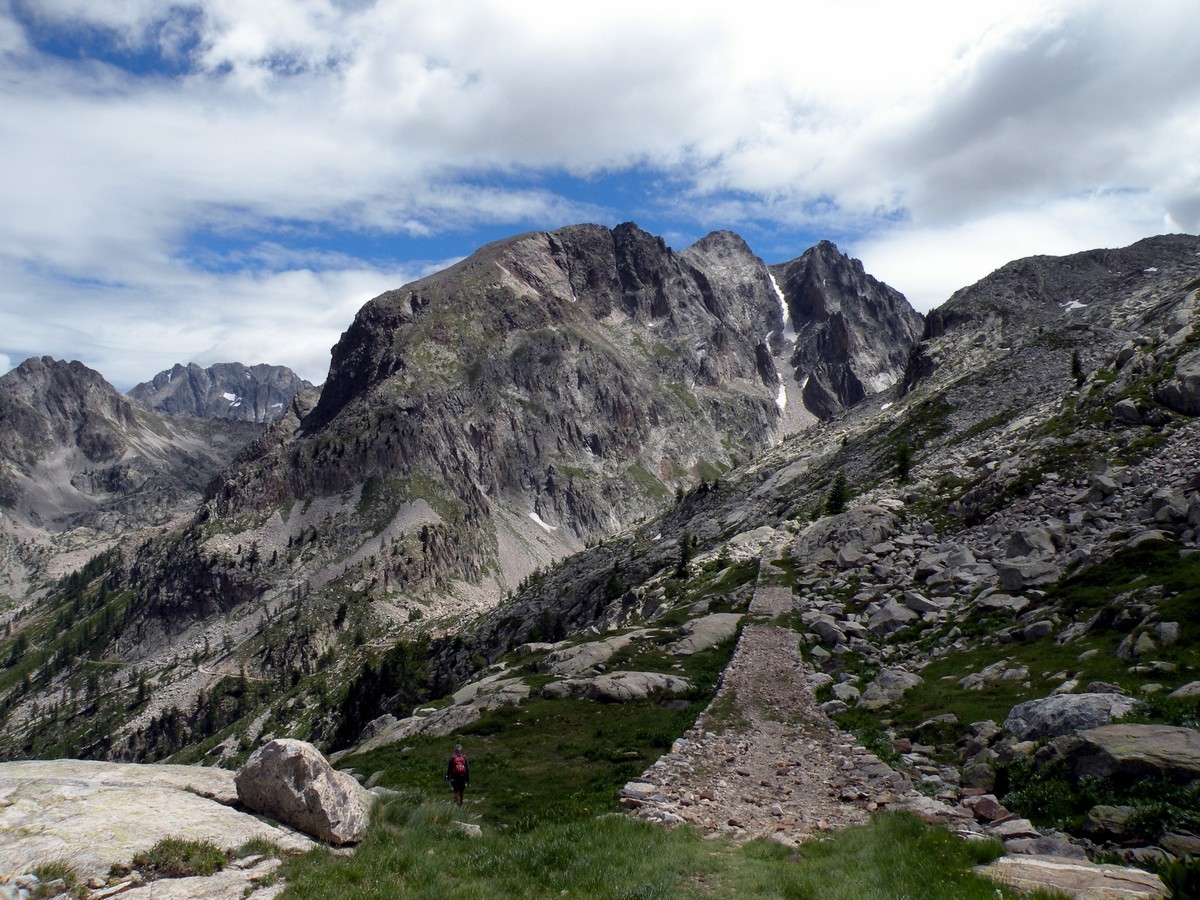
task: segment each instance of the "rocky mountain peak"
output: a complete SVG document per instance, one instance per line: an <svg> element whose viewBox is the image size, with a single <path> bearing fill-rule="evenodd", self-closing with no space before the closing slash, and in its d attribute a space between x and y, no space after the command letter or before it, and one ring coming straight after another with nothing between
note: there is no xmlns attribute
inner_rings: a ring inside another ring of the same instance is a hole
<svg viewBox="0 0 1200 900"><path fill-rule="evenodd" d="M0 452L6 459L32 458L49 447L59 445L77 447L89 461L111 460L119 456L124 446L119 431L135 422L130 404L97 372L78 361L65 362L46 356L29 358L0 378L0 419L5 423L0 432Z"/></svg>
<svg viewBox="0 0 1200 900"><path fill-rule="evenodd" d="M300 391L312 389L312 384L300 378L289 367L263 364L248 366L236 363L217 363L204 369L196 363L179 364L158 374L150 381L139 384L130 390L128 396L145 407L167 415L230 419L260 423L272 422L282 417L294 396Z"/></svg>
<svg viewBox="0 0 1200 900"><path fill-rule="evenodd" d="M801 388L805 407L824 419L897 382L902 375L910 346L921 335L922 319L899 292L866 273L861 262L840 252L833 243L823 240L793 261L770 267L783 294L796 339L787 359Z"/></svg>

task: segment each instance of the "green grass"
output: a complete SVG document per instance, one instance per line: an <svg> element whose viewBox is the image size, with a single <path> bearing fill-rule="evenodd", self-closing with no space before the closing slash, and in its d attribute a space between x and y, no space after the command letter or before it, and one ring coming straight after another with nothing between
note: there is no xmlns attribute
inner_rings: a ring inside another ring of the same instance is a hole
<svg viewBox="0 0 1200 900"><path fill-rule="evenodd" d="M1016 898L1013 894L969 873L970 866L999 856L999 843L968 844L907 814L881 814L868 826L853 828L795 850L764 840L738 846L726 840L707 840L689 827L670 831L621 816L592 817L567 823L544 823L528 831L508 832L486 829L482 838L470 838L453 827L454 809L447 803L424 800L412 794L377 805L369 834L353 856L342 860L323 850L286 862L282 874L288 884L282 898L424 898L589 897L593 898L788 897L816 900L886 900L933 897L957 900Z"/></svg>
<svg viewBox="0 0 1200 900"><path fill-rule="evenodd" d="M228 861L225 851L208 841L197 841L174 838L165 838L146 851L135 854L131 865L149 879L160 878L173 878L211 875L223 868Z"/></svg>
<svg viewBox="0 0 1200 900"><path fill-rule="evenodd" d="M653 700L621 704L601 704L590 700L531 698L520 707L487 711L480 720L451 738L415 737L404 743L343 759L339 764L366 773L381 772L379 783L386 786L419 790L431 795L448 790L443 780L447 756L455 741L461 741L471 761L472 783L467 792L471 810L490 825L524 831L550 818L557 821L572 820L616 810L617 791L669 749L675 738L687 730L707 703L733 650L732 640L711 651L685 658L681 669L655 645L646 645L622 658L622 668L672 672L690 678L695 686L689 697L663 705Z"/></svg>

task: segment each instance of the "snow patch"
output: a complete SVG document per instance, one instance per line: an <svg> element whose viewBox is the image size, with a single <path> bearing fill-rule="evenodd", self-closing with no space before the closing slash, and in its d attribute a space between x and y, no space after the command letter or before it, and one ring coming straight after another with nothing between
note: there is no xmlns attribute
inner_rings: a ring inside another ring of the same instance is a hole
<svg viewBox="0 0 1200 900"><path fill-rule="evenodd" d="M285 405L281 402L275 402L277 403L270 404L270 408L281 408Z"/></svg>
<svg viewBox="0 0 1200 900"><path fill-rule="evenodd" d="M786 386L781 377L779 385L779 389L776 401L777 406L781 414L785 411L787 402Z"/></svg>
<svg viewBox="0 0 1200 900"><path fill-rule="evenodd" d="M792 323L788 306L785 297L776 280L773 274L768 269L768 277L779 301L784 323L783 338L790 343L795 343L797 336Z"/></svg>
<svg viewBox="0 0 1200 900"><path fill-rule="evenodd" d="M888 409L894 405L893 402L888 401L881 405L880 410L884 411Z"/></svg>
<svg viewBox="0 0 1200 900"><path fill-rule="evenodd" d="M1146 273L1156 273L1159 271L1157 267L1149 267L1142 270Z"/></svg>
<svg viewBox="0 0 1200 900"><path fill-rule="evenodd" d="M531 512L529 516L535 523L548 532L553 532L557 530L557 526L552 526L547 523L535 512Z"/></svg>
<svg viewBox="0 0 1200 900"><path fill-rule="evenodd" d="M1073 300L1068 303L1064 307L1067 311L1071 311L1086 308L1086 304L1081 303L1077 300Z"/></svg>
<svg viewBox="0 0 1200 900"><path fill-rule="evenodd" d="M236 394L225 392L221 395L228 401L234 401L238 399Z"/></svg>

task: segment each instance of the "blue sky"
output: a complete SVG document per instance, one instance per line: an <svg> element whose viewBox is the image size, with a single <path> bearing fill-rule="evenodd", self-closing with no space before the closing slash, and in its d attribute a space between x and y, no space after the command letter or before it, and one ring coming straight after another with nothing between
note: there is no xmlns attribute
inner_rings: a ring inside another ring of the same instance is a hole
<svg viewBox="0 0 1200 900"><path fill-rule="evenodd" d="M0 0L0 371L33 354L83 360L123 390L177 362L285 363L313 381L324 380L330 348L364 302L506 235L588 221L612 225L631 219L680 250L712 229L735 229L767 263L792 259L821 238L831 238L924 311L1013 257L1123 245L1153 233L1200 230L1200 9L1193 1L1147 0L1138 4L1060 0L990 4L854 1L810 3L603 3L393 0Z"/></svg>

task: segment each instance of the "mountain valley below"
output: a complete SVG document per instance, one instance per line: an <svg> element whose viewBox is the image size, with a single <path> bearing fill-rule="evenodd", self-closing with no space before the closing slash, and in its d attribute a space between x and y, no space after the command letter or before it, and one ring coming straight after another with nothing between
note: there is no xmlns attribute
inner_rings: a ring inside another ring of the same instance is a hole
<svg viewBox="0 0 1200 900"><path fill-rule="evenodd" d="M281 365L179 364L122 394L85 364L34 356L0 378L0 897L306 897L413 896L1200 897L1200 236L1163 234L1123 248L1014 260L923 315L829 241L768 266L732 231L716 231L681 252L629 222L519 234L365 303L332 350L328 379L316 387ZM471 756L466 806L451 806L442 775L455 742ZM162 838L213 849L213 864L166 865ZM274 756L284 771L266 803L246 785Z"/></svg>

